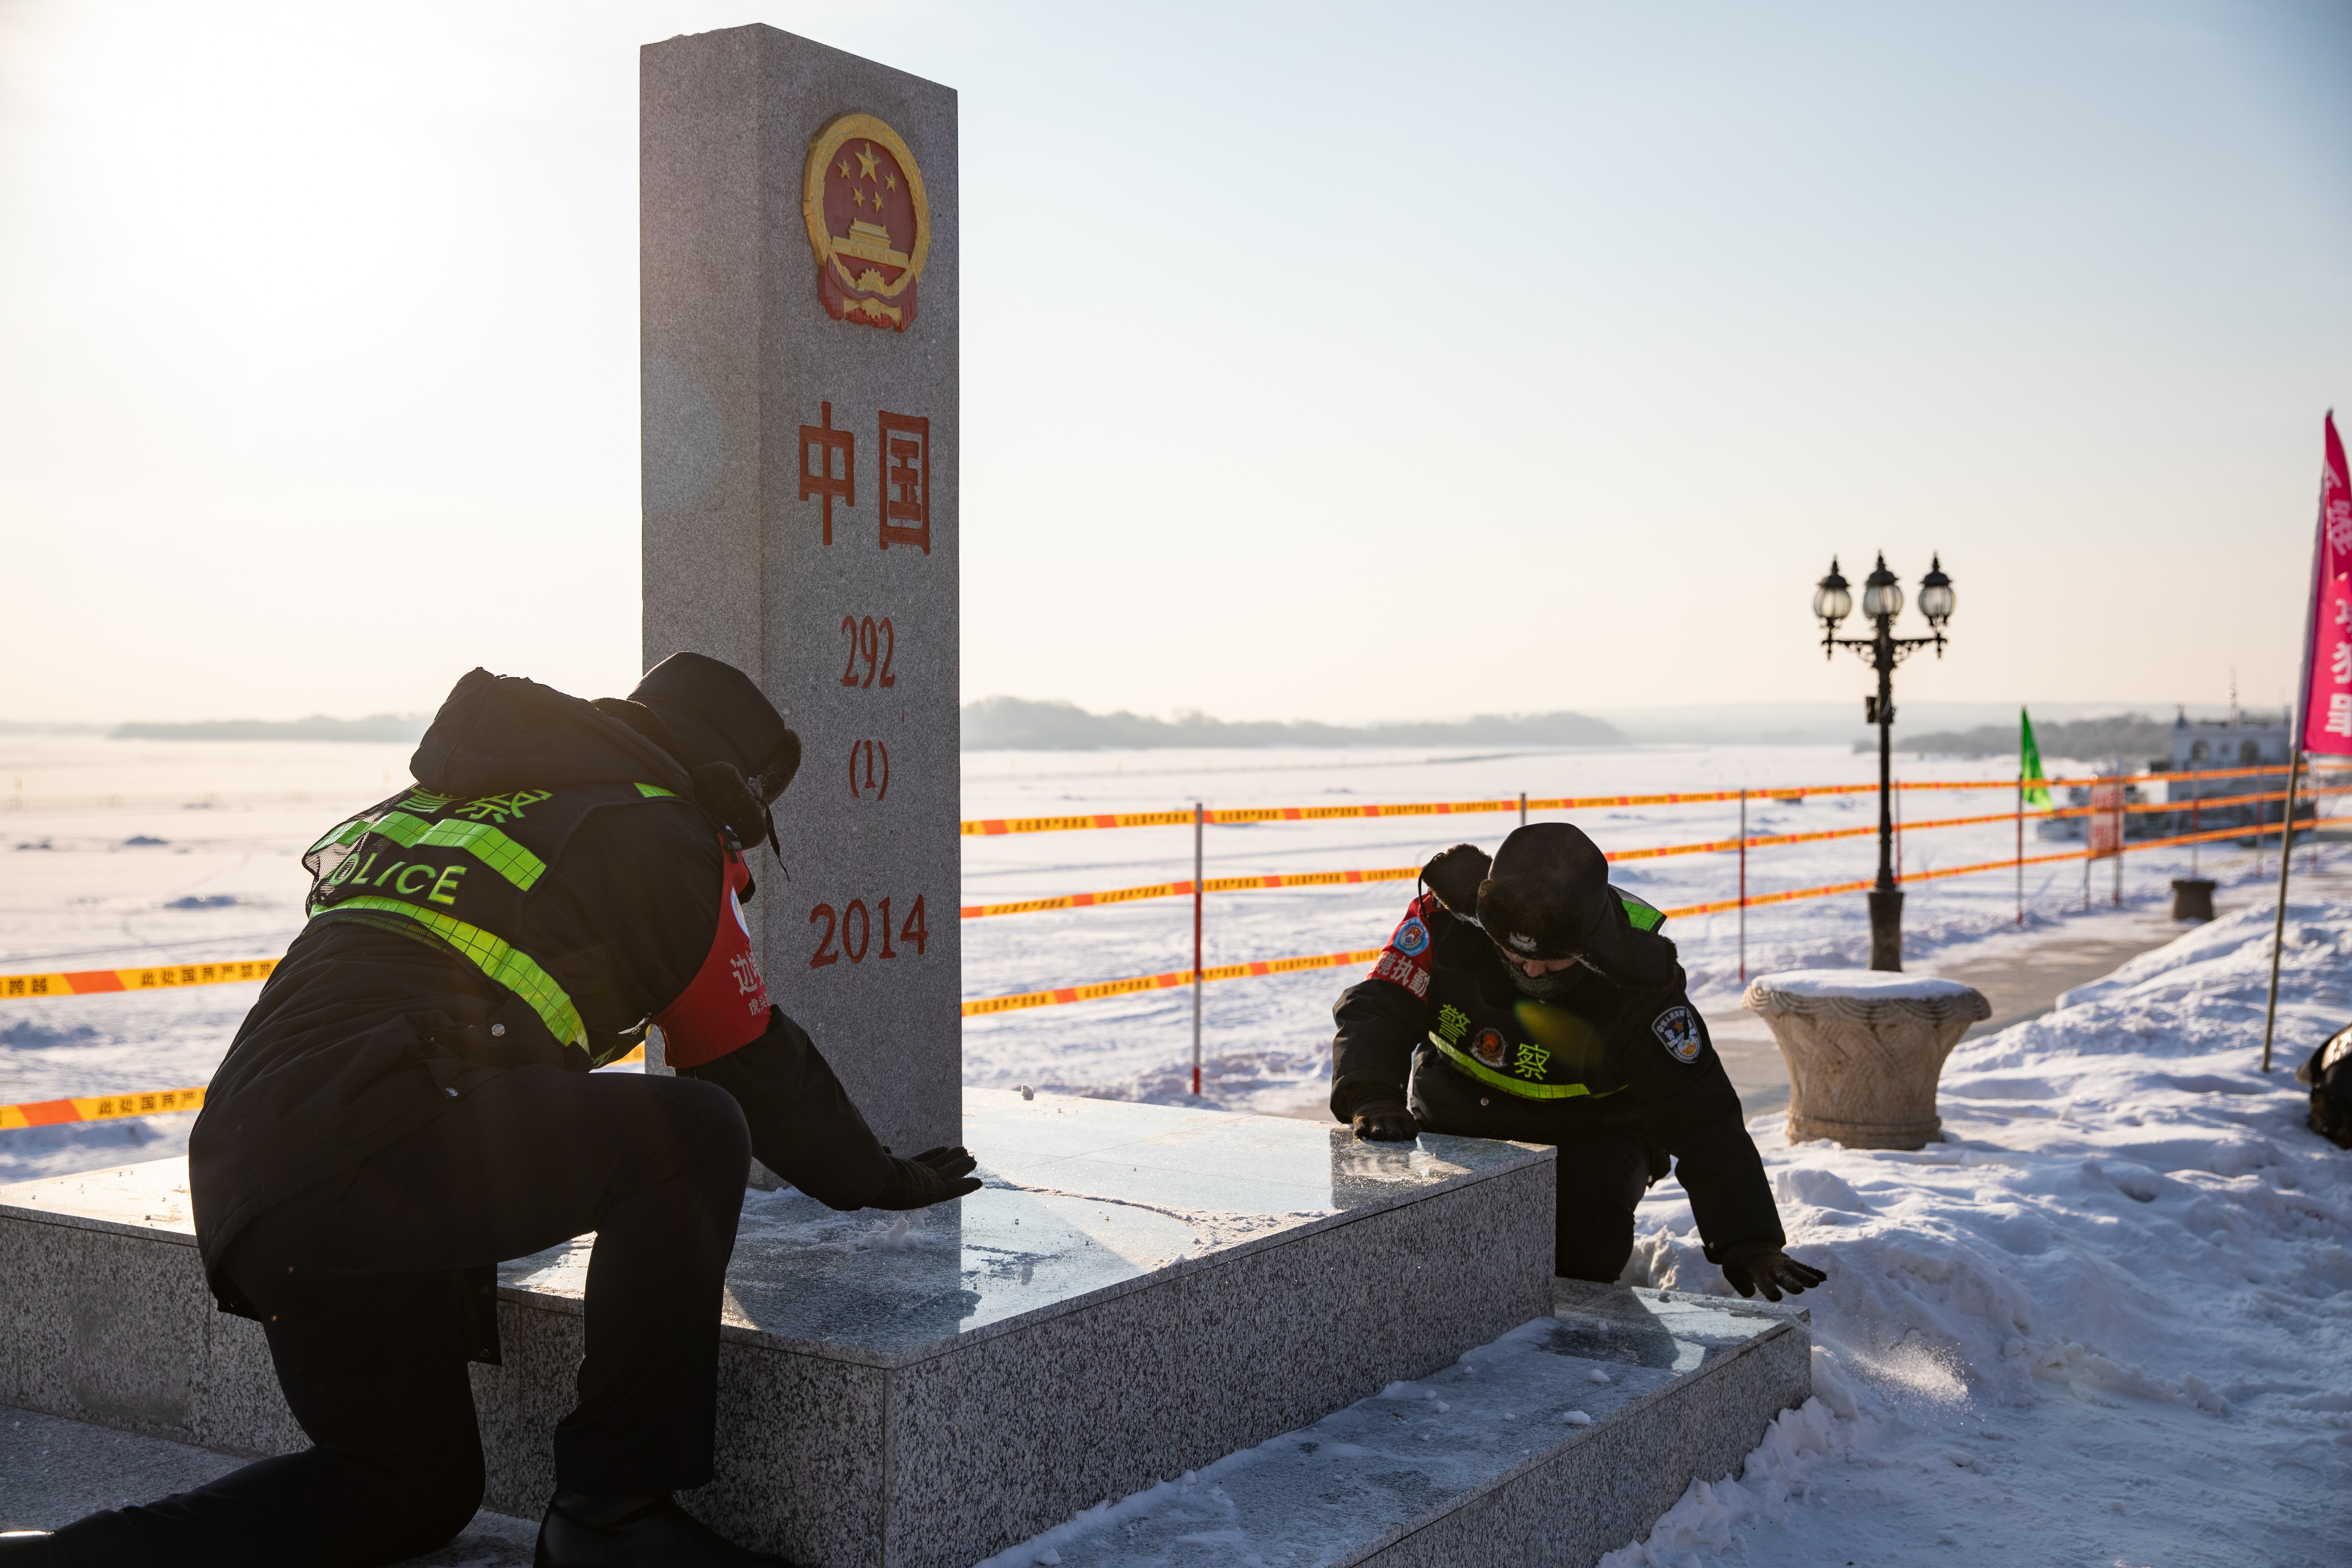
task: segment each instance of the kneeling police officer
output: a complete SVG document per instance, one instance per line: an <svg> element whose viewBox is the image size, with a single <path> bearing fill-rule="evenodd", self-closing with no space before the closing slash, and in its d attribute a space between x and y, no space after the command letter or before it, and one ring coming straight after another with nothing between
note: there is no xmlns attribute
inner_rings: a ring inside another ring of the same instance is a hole
<svg viewBox="0 0 2352 1568"><path fill-rule="evenodd" d="M440 1547L473 1518L486 1479L467 1363L499 1361L494 1267L593 1230L576 1405L553 1433L555 1487L537 1544L540 1568L746 1568L784 1562L730 1544L670 1500L712 1478L721 1297L751 1155L833 1208L915 1209L977 1189L972 1156L957 1147L899 1159L880 1145L806 1033L771 1004L753 962L740 905L756 891L744 852L772 838L772 807L798 766L799 741L748 677L718 660L680 653L651 670L629 698L583 701L526 680L472 671L454 689L412 761L416 785L333 828L309 851L310 920L263 989L215 1077L189 1145L192 1194L202 1262L222 1310L261 1321L286 1402L313 1446L244 1468L197 1489L0 1543L10 1566L387 1564ZM595 1072L642 1039L657 1024L677 1077Z"/></svg>
<svg viewBox="0 0 2352 1568"><path fill-rule="evenodd" d="M1688 996L1674 942L1659 933L1661 911L1608 884L1606 858L1574 826L1551 822L1517 828L1492 857L1462 844L1428 862L1418 895L1367 978L1345 992L1335 1007L1333 1113L1364 1140L1409 1142L1423 1131L1557 1145L1556 1276L1607 1282L1617 1280L1633 1251L1634 1209L1645 1188L1672 1167L1688 1194L1708 1258L1744 1297L1760 1290L1772 1301L1821 1283L1826 1275L1790 1257L1760 1159L1746 1131L1738 1097Z"/></svg>

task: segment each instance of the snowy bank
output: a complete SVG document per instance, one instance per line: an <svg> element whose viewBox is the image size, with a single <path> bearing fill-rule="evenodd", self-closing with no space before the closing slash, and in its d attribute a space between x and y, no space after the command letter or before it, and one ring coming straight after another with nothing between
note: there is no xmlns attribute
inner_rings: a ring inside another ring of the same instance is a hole
<svg viewBox="0 0 2352 1568"><path fill-rule="evenodd" d="M1815 1335L1855 1375L1853 1391L1786 1415L1738 1478L1696 1484L1647 1540L1610 1556L1609 1568L1734 1561L1749 1563L1872 1562L1936 1545L2020 1549L2020 1561L2342 1563L2352 1542L2337 1498L2352 1474L2352 1158L2304 1129L2305 1093L2289 1076L2304 1054L2352 1016L2352 905L2298 901L2288 906L2276 1071L2258 1070L2273 904L2216 921L2066 995L2053 1014L1958 1047L1941 1079L1946 1142L1911 1154L1784 1142L1774 1117L1755 1123L1795 1254L1832 1271L1829 1285L1809 1297ZM1628 1282L1720 1292L1678 1187L1663 1183L1645 1203Z"/></svg>
<svg viewBox="0 0 2352 1568"><path fill-rule="evenodd" d="M1941 1079L1945 1141L1913 1153L1786 1144L1776 1116L1754 1122L1796 1254L1830 1270L1829 1284L1797 1300L1812 1312L1815 1396L1777 1418L1737 1475L1696 1480L1644 1539L1607 1554L1603 1568L1914 1563L1923 1558L2022 1563L2337 1565L2352 1558L2342 1498L2352 1477L2351 1157L2306 1131L2292 1067L2352 1014L2352 904L2296 903L2289 908L2276 1071L2258 1068L2273 906L2216 921L2074 993L2053 1014L1958 1047ZM992 1561L1006 1568L1072 1561L1325 1563L1336 1552L1303 1489L1295 1527L1268 1537L1230 1528L1238 1487L1391 1399L1430 1398L1441 1416L1460 1399L1435 1381L1407 1386L1147 1493L1107 1503ZM1708 1294L1728 1289L1701 1254L1686 1199L1670 1179L1645 1198L1626 1283ZM1168 1552L1147 1524L1181 1514L1202 1523ZM1486 1357L1509 1357L1531 1325L1441 1376L1457 1379ZM1475 1432L1430 1429L1431 1447L1486 1441Z"/></svg>

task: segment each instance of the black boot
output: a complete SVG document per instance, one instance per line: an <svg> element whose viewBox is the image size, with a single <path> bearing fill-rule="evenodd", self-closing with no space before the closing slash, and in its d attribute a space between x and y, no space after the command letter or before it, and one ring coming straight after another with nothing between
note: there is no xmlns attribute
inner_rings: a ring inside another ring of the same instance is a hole
<svg viewBox="0 0 2352 1568"><path fill-rule="evenodd" d="M550 1502L537 1542L534 1568L793 1568L783 1557L752 1552L730 1542L681 1510L668 1495L604 1498L559 1491Z"/></svg>

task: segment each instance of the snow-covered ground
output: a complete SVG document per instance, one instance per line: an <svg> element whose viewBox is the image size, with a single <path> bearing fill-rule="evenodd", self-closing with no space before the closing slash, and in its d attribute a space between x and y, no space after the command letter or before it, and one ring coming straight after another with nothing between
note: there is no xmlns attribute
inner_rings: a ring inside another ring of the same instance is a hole
<svg viewBox="0 0 2352 1568"><path fill-rule="evenodd" d="M1769 1117L1751 1127L1771 1171L1794 1254L1831 1271L1828 1286L1808 1296L1815 1335L1853 1375L1852 1393L1786 1415L1738 1479L1696 1484L1646 1541L1611 1556L1608 1568L1909 1562L1941 1549L1960 1561L2099 1564L2342 1563L2352 1560L2352 1515L2333 1505L2352 1483L2352 1159L2303 1127L2305 1093L2288 1075L2316 1041L2352 1021L2352 903L2290 902L2277 1072L2258 1070L2273 903L2229 915L2069 994L2051 1015L1959 1047L1940 1080L1946 1141L1914 1153L1850 1151L1825 1142L1789 1146ZM1630 1282L1721 1292L1720 1273L1700 1258L1687 1202L1670 1181L1643 1203Z"/></svg>

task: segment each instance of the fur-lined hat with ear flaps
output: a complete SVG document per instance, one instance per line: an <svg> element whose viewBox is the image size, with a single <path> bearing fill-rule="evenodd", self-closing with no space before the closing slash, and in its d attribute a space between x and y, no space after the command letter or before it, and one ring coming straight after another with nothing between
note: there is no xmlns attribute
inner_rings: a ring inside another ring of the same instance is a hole
<svg viewBox="0 0 2352 1568"><path fill-rule="evenodd" d="M1570 824L1543 822L1517 829L1503 841L1477 890L1476 909L1479 921L1492 939L1507 952L1524 959L1555 960L1577 957L1591 950L1594 937L1612 929L1607 859L1587 836Z"/></svg>
<svg viewBox="0 0 2352 1568"><path fill-rule="evenodd" d="M801 741L748 676L719 660L683 651L660 662L642 679L628 699L600 699L594 705L660 746L689 771L697 803L733 828L740 841L752 848L772 836L769 810L798 770Z"/></svg>
<svg viewBox="0 0 2352 1568"><path fill-rule="evenodd" d="M1607 858L1585 834L1568 823L1542 823L1521 827L1503 840L1477 892L1477 921L1499 949L1523 959L1551 960L1573 958L1622 986L1679 988L1685 983L1674 942L1654 931L1636 929L1609 880Z"/></svg>

